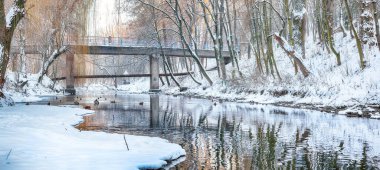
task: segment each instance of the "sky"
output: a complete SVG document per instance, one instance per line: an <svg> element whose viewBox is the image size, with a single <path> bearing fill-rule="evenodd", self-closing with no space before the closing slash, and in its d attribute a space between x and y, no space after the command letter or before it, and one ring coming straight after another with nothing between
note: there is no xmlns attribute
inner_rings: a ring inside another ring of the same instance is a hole
<svg viewBox="0 0 380 170"><path fill-rule="evenodd" d="M88 26L88 35L91 36L105 36L106 32L111 28L117 25L118 21L118 11L116 8L116 4L120 2L121 3L123 2L120 0L94 0L95 4L94 5L90 10L89 12L90 14ZM128 20L128 18L126 13L120 12L120 24L125 24Z"/></svg>

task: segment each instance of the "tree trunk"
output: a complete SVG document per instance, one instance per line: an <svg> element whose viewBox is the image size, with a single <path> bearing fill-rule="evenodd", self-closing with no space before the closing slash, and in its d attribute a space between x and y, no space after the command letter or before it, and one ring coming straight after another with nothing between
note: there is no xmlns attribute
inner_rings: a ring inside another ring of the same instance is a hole
<svg viewBox="0 0 380 170"><path fill-rule="evenodd" d="M162 26L163 28L163 41L164 41L163 43L166 48L168 42L167 39L167 30L165 22L164 21ZM162 55L164 72L165 74L167 73L167 69L166 64L167 64L166 57L165 55ZM167 82L167 83L170 87L170 81L168 76L165 76L165 78ZM160 34L157 31L157 27L156 30L156 34ZM156 37L159 38L159 36ZM160 41L160 39L157 40ZM155 25L157 25L156 23Z"/></svg>
<svg viewBox="0 0 380 170"><path fill-rule="evenodd" d="M305 12L302 17L301 21L301 25L300 29L301 27L300 33L301 31L301 40L302 54L302 58L305 59L306 57L306 46L307 30L307 16L306 12Z"/></svg>
<svg viewBox="0 0 380 170"><path fill-rule="evenodd" d="M249 28L251 36L249 46L249 52L254 50L255 54L256 62L256 67L260 74L264 73L263 72L263 68L261 62L260 50L260 46L258 38L259 38L257 27L257 18L255 18L255 10L253 10L253 2L246 2L247 11L250 11L248 12L249 20ZM255 46L257 50L255 51ZM249 56L248 56L249 58L251 57Z"/></svg>
<svg viewBox="0 0 380 170"><path fill-rule="evenodd" d="M362 43L365 45L369 45L367 46L371 47L377 44L376 36L376 32L374 27L375 20L373 15L372 14L371 4L366 0L362 0L363 12L360 17L361 19L361 23L362 23L360 27L361 32L362 32L361 37Z"/></svg>
<svg viewBox="0 0 380 170"><path fill-rule="evenodd" d="M293 30L293 25L292 16L290 8L289 0L285 0L284 4L285 6L285 11L287 19L288 25L288 40L293 47L294 45Z"/></svg>
<svg viewBox="0 0 380 170"><path fill-rule="evenodd" d="M345 27L344 23L343 14L343 0L341 0L340 5L340 14L339 21L340 19L339 23L343 33L343 37L346 37L347 36L347 32L348 32Z"/></svg>
<svg viewBox="0 0 380 170"><path fill-rule="evenodd" d="M263 3L263 15L264 25L264 29L263 34L264 32L264 38L266 43L267 55L266 53L267 60L269 65L270 73L273 77L275 77L274 72L276 67L275 64L276 63L274 59L273 48L273 42L271 37L270 36L272 29L272 22L271 17L272 19L272 14L270 11L268 15L267 3ZM278 77L280 77L279 73L278 75L277 73ZM275 72L278 73L278 71Z"/></svg>
<svg viewBox="0 0 380 170"><path fill-rule="evenodd" d="M232 22L229 5L228 6L228 1L226 0L226 5L227 13L226 11L227 19L227 24L224 26L227 38L228 45L231 57L232 57L232 64L235 68L236 65L237 70L240 71L239 65L237 57L237 53L236 49L237 45L236 30L236 18L234 18L234 29L232 26ZM236 16L236 11L235 2L231 2L233 3L233 12Z"/></svg>
<svg viewBox="0 0 380 170"><path fill-rule="evenodd" d="M376 31L377 45L380 51L380 31L379 20L378 15L377 4L377 0L373 0L372 3L373 8L374 16Z"/></svg>
<svg viewBox="0 0 380 170"><path fill-rule="evenodd" d="M70 49L66 46L64 46L59 49L55 50L47 60L47 61L44 62L42 67L40 71L39 70L39 74L38 83L41 83L44 75L46 75L48 70L49 70L50 67L57 58L64 53Z"/></svg>
<svg viewBox="0 0 380 170"><path fill-rule="evenodd" d="M240 47L240 43L238 37L237 30L238 32L238 26L237 22L238 18L236 6L236 0L233 0L233 23L234 27L233 29L234 39L235 47L239 48L237 52L237 49L235 49L235 60L237 61L235 61L237 65L238 71L240 71L239 62L240 61L237 59L241 59Z"/></svg>
<svg viewBox="0 0 380 170"><path fill-rule="evenodd" d="M325 22L325 26L327 33L328 43L331 50L335 56L337 61L337 65L340 66L341 64L341 57L339 52L335 49L334 45L333 28L334 24L333 15L333 0L325 0L324 3L324 10L323 8L325 18L326 18Z"/></svg>
<svg viewBox="0 0 380 170"><path fill-rule="evenodd" d="M274 38L285 52L286 52L289 57L294 60L294 61L299 67L304 77L308 77L310 74L310 73L306 67L304 65L301 60L297 57L296 53L292 47L281 37L277 35L274 35Z"/></svg>
<svg viewBox="0 0 380 170"><path fill-rule="evenodd" d="M19 63L20 61L20 71L22 75L26 75L26 55L25 51L26 43L25 34L24 30L25 32L24 24L21 24L21 23L24 23L22 22L19 24L23 26L19 26L21 27L23 27L19 29L19 34L20 38L19 42L20 58Z"/></svg>
<svg viewBox="0 0 380 170"><path fill-rule="evenodd" d="M226 70L226 68L223 55L222 54L223 48L224 50L223 35L223 30L224 20L223 20L225 13L224 8L224 0L220 0L219 15L219 21L218 26L219 24L218 31L219 49L219 57L220 67L222 75L222 79L225 80L227 79Z"/></svg>
<svg viewBox="0 0 380 170"><path fill-rule="evenodd" d="M217 39L217 28L215 28L215 36L212 30L212 26L210 25L209 20L206 14L209 12L210 12L208 8L204 2L200 1L202 9L203 9L203 18L206 25L207 30L209 33L212 39L213 43L213 47L216 58L217 69L218 71L218 75L221 76L219 58L219 41ZM213 20L215 25L216 25L215 27L217 27L217 22L216 21L217 14L212 14L214 15Z"/></svg>
<svg viewBox="0 0 380 170"><path fill-rule="evenodd" d="M360 62L360 68L363 69L365 68L364 57L364 55L361 41L356 30L354 25L353 22L352 14L350 8L348 4L348 0L344 0L348 15L351 29L353 33L356 40L356 42L359 54Z"/></svg>

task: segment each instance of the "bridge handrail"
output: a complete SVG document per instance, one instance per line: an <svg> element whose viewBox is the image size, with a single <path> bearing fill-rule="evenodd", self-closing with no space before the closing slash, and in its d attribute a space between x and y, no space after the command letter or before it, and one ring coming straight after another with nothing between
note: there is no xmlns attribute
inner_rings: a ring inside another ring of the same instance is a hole
<svg viewBox="0 0 380 170"><path fill-rule="evenodd" d="M154 48L158 48L160 47L158 43L156 41L152 40L151 41L141 40L132 39L127 37L106 37L94 36L76 37L72 37L68 36L68 37L64 39L63 45L74 46L76 45L81 46L101 46L124 47L137 47ZM175 43L167 44L163 44L162 46L163 48L176 49L183 49L182 44L179 42L173 42ZM33 51L38 51L42 50L43 51L45 47L42 45L26 45L25 48L30 50ZM198 50L214 51L214 49L213 45L207 44L204 46L197 46ZM19 49L21 47L17 45L13 45L11 49L12 49L12 52L16 52L16 54ZM224 52L228 51L228 47L229 46L225 45L223 50Z"/></svg>

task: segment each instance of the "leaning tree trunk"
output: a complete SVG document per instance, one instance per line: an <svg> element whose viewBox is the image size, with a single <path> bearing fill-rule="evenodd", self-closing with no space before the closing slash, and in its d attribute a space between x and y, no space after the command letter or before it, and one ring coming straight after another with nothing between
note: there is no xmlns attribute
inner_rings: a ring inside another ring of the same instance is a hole
<svg viewBox="0 0 380 170"><path fill-rule="evenodd" d="M275 34L274 37L274 38L278 43L281 47L291 59L293 59L296 64L297 62L297 64L301 71L304 77L308 77L310 74L310 73L307 68L306 68L302 62L297 56L295 50L283 39L285 38L279 37L281 36Z"/></svg>
<svg viewBox="0 0 380 170"><path fill-rule="evenodd" d="M7 66L10 58L10 54L11 44L14 32L18 24L25 14L24 6L25 4L25 0L15 0L10 8L10 10L6 16L5 13L5 9L4 5L5 5L3 0L1 0L0 3L0 98L4 98L4 96L1 92L4 86L5 82L5 75L7 70Z"/></svg>
<svg viewBox="0 0 380 170"><path fill-rule="evenodd" d="M46 62L44 62L42 67L39 72L38 84L39 83L41 83L44 75L46 75L50 67L57 58L64 53L70 49L66 46L64 46L54 51L49 58L48 58Z"/></svg>

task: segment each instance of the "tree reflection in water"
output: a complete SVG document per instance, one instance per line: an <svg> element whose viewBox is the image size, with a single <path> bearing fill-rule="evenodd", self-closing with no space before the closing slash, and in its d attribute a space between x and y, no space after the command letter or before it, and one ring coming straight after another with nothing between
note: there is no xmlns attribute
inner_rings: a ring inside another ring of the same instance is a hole
<svg viewBox="0 0 380 170"><path fill-rule="evenodd" d="M176 97L152 95L119 95L117 99L119 102L115 104L102 103L96 108L96 114L84 116L84 122L76 127L81 130L95 130L116 133L162 137L179 144L187 151L186 160L172 169L318 169L379 169L379 160L380 150L378 142L380 138L380 125L377 120L359 119L311 111L296 110L287 108L279 108L271 106L230 103L219 103L215 106L211 101L181 97ZM91 101L92 96L81 96ZM138 104L143 101L144 105Z"/></svg>

